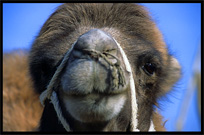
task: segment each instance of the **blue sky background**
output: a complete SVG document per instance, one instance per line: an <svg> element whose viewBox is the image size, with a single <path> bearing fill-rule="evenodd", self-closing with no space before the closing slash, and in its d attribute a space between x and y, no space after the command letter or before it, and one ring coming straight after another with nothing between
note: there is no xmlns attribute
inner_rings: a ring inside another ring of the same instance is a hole
<svg viewBox="0 0 204 135"><path fill-rule="evenodd" d="M191 95L187 103L183 104L184 97L189 86L190 78L192 78L193 72L193 65L195 57L198 52L200 46L201 34L201 4L197 3L161 3L163 4L155 3L146 3L142 4L148 8L162 33L170 51L178 60L182 66L183 78L178 82L173 91L160 101L162 105L161 110L159 110L164 117L165 120L167 120L166 127L168 131L177 131L176 124L181 112L180 111L183 105L188 107L185 113L186 117L182 131L201 131L201 122L199 118L198 112L197 101L197 94L196 89ZM27 4L19 3L3 3L3 52L9 52L15 49L27 49L29 50L33 41L37 35L44 22L48 19L49 15L54 12L57 6L62 4L53 3L55 4L47 3L46 4L40 3L25 3ZM197 67L200 69L200 65L198 63Z"/></svg>

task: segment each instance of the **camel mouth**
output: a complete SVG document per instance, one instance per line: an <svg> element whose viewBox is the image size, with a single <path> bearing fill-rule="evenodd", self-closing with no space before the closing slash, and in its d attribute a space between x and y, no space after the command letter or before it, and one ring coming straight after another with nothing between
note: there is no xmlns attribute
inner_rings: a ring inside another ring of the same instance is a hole
<svg viewBox="0 0 204 135"><path fill-rule="evenodd" d="M110 90L106 90L103 92L98 91L100 90L94 89L92 91L87 93L88 92L81 92L78 90L70 90L67 92L68 91L64 92L63 90L59 92L62 94L66 95L70 97L71 96L75 98L79 98L78 99L88 96L86 97L91 96L106 97L116 96L117 95L124 94L128 92L128 87L123 87L119 89Z"/></svg>
<svg viewBox="0 0 204 135"><path fill-rule="evenodd" d="M108 93L94 92L87 94L71 94L69 95L65 94L61 94L61 98L66 109L72 117L78 121L85 123L102 122L108 121L118 115L125 104L125 103L127 99L127 90L124 91L119 93Z"/></svg>
<svg viewBox="0 0 204 135"><path fill-rule="evenodd" d="M59 91L62 91L62 94L69 96L75 97L75 98L79 97L77 98L92 96L92 95L96 96L105 97L109 97L117 95L123 94L127 92L128 92L128 91L127 87L120 87L119 89L109 90L104 90L104 92L101 92L101 91L97 89L87 90L82 91L80 90L70 90L66 91L68 90L63 90L63 89Z"/></svg>

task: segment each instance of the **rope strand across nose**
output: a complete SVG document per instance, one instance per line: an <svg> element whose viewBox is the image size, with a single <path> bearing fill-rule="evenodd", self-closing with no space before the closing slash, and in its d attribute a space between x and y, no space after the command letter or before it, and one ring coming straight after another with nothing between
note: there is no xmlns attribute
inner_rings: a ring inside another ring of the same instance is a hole
<svg viewBox="0 0 204 135"><path fill-rule="evenodd" d="M117 88L119 88L119 84L120 85L124 86L126 83L123 71L122 72L121 64L120 60L115 56L107 52L102 53L96 50L90 49L84 49L83 52L84 52L90 55L90 56L98 59L100 57L104 59L110 66L112 71L111 70L112 79L113 77L112 81L112 85L111 83L112 89ZM114 58L118 62L114 63L107 58L108 55Z"/></svg>

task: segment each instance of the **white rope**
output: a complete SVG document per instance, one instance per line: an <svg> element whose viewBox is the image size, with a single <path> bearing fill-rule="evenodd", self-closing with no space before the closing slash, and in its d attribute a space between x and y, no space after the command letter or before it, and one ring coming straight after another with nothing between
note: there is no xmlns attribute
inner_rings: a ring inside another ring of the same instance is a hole
<svg viewBox="0 0 204 135"><path fill-rule="evenodd" d="M118 42L113 38L116 43L118 46L122 55L123 60L125 64L126 69L130 74L129 79L130 77L130 87L131 91L130 89L131 93L130 92L131 96L131 109L132 107L131 111L132 109L131 116L132 116L131 119L131 127L132 131L141 131L137 128L138 122L137 116L138 106L136 97L135 86L135 85L132 71L131 66L125 53ZM151 121L149 131L155 131L154 125L153 123L151 119Z"/></svg>
<svg viewBox="0 0 204 135"><path fill-rule="evenodd" d="M57 95L55 91L52 92L51 101L52 103L56 112L58 117L61 122L61 123L66 130L67 131L71 131L70 128L69 124L68 123L64 117L62 113L61 106L60 108L59 101Z"/></svg>
<svg viewBox="0 0 204 135"><path fill-rule="evenodd" d="M40 101L43 106L45 106L45 101L46 99L50 99L52 104L53 104L55 110L57 114L58 118L65 129L65 130L69 132L70 131L71 131L68 123L64 117L62 113L61 106L60 108L59 101L57 95L55 91L53 91L53 88L55 84L57 79L58 79L61 72L65 65L68 60L71 50L72 51L74 46L76 42L75 42L68 51L65 55L63 61L61 63L58 67L50 82L49 83L49 84L46 90L45 91L41 93L40 97Z"/></svg>
<svg viewBox="0 0 204 135"><path fill-rule="evenodd" d="M151 121L149 131L156 131L155 128L155 127L152 120Z"/></svg>
<svg viewBox="0 0 204 135"><path fill-rule="evenodd" d="M138 110L136 96L135 89L135 85L134 81L131 67L129 62L125 53L118 42L113 38L116 43L118 46L122 55L123 60L125 64L126 69L130 74L129 79L130 77L130 87L131 91L130 89L131 93L130 92L131 96L131 109L132 107L131 111L132 109L131 116L131 127L132 131L139 131L139 129L137 129L138 120L137 119L137 112Z"/></svg>
<svg viewBox="0 0 204 135"><path fill-rule="evenodd" d="M74 46L76 42L75 42L68 51L65 55L62 62L61 63L58 67L53 76L47 87L47 89L43 92L41 93L40 98L41 103L44 107L44 103L46 99L50 99L50 98L52 94L54 85L55 85L56 81L59 77L60 74L62 70L65 66L66 62L67 63L70 53L73 49Z"/></svg>

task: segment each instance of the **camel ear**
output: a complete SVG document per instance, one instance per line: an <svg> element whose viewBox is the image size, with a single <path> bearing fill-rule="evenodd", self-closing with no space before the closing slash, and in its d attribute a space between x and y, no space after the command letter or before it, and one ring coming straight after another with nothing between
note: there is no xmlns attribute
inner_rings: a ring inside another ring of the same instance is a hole
<svg viewBox="0 0 204 135"><path fill-rule="evenodd" d="M165 93L169 92L174 84L178 81L181 76L181 67L177 59L172 56L171 55L168 69L167 79L166 77L164 84L163 82L163 88L162 86L164 93Z"/></svg>

